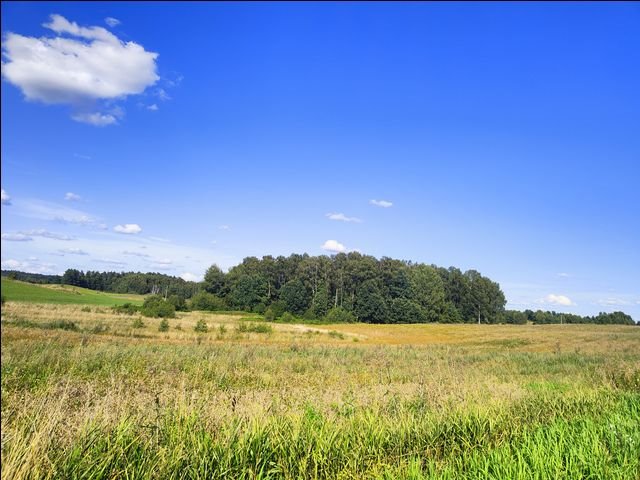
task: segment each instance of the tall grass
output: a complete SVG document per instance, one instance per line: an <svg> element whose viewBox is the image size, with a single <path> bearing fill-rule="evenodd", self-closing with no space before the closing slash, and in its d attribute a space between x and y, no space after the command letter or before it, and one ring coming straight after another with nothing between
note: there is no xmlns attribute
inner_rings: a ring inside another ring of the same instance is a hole
<svg viewBox="0 0 640 480"><path fill-rule="evenodd" d="M512 341L512 330L487 329L486 336L467 337L465 326L449 326L450 343L395 345L371 342L380 331L353 325L353 330L327 329L325 334L289 326L249 323L236 317L208 315L209 332L196 334L192 330L200 314L181 315L184 331L157 332L158 323L148 319L144 326L133 330L131 317L92 311L27 307L9 304L2 312L2 479L83 478L215 479L382 478L519 479L573 478L640 479L640 347L639 337L612 326L578 331L584 341L558 351L547 338ZM77 329L51 323L66 317ZM420 332L446 332L439 327L424 326ZM358 334L362 342L345 342L346 336Z"/></svg>

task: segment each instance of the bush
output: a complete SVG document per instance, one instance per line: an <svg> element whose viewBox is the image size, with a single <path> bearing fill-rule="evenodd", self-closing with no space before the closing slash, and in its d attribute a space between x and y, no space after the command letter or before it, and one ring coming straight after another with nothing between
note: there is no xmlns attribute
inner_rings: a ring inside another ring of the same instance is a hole
<svg viewBox="0 0 640 480"><path fill-rule="evenodd" d="M169 323L167 319L168 318L163 318L159 325L159 329L157 329L161 332L167 332L169 329Z"/></svg>
<svg viewBox="0 0 640 480"><path fill-rule="evenodd" d="M275 315L274 310L270 307L268 307L264 313L264 317L265 321L271 322L275 320Z"/></svg>
<svg viewBox="0 0 640 480"><path fill-rule="evenodd" d="M167 300L170 303L174 306L176 312L177 311L186 311L188 310L185 298L181 296L174 294L175 295L170 295Z"/></svg>
<svg viewBox="0 0 640 480"><path fill-rule="evenodd" d="M355 317L352 313L341 307L335 307L330 309L325 317L325 321L329 323L352 323L356 321Z"/></svg>
<svg viewBox="0 0 640 480"><path fill-rule="evenodd" d="M204 319L200 318L197 322L194 328L194 331L200 333L204 333L208 332L208 327Z"/></svg>
<svg viewBox="0 0 640 480"><path fill-rule="evenodd" d="M193 310L212 311L223 310L225 307L224 301L219 297L213 294L204 291L200 291L194 295L191 299L191 309Z"/></svg>
<svg viewBox="0 0 640 480"><path fill-rule="evenodd" d="M236 328L237 333L265 333L270 334L273 332L273 328L269 325L261 323L240 323Z"/></svg>
<svg viewBox="0 0 640 480"><path fill-rule="evenodd" d="M252 310L253 313L262 314L266 311L266 307L264 303L261 302L254 306Z"/></svg>
<svg viewBox="0 0 640 480"><path fill-rule="evenodd" d="M279 318L284 314L286 310L284 302L280 301L275 301L277 302L273 302L269 308L273 311L274 319L278 319Z"/></svg>
<svg viewBox="0 0 640 480"><path fill-rule="evenodd" d="M154 295L146 298L142 307L141 311L144 316L158 318L175 318L175 307L170 303L159 296Z"/></svg>
<svg viewBox="0 0 640 480"><path fill-rule="evenodd" d="M296 319L293 314L292 314L289 312L284 312L280 318L282 322L288 323L292 323L296 321Z"/></svg>
<svg viewBox="0 0 640 480"><path fill-rule="evenodd" d="M117 306L113 306L112 309L115 313L121 314L132 315L140 311L142 307L139 307L130 303L125 303L125 304Z"/></svg>
<svg viewBox="0 0 640 480"><path fill-rule="evenodd" d="M140 317L137 317L133 322L133 328L137 328L136 329L145 327L145 325L143 321Z"/></svg>

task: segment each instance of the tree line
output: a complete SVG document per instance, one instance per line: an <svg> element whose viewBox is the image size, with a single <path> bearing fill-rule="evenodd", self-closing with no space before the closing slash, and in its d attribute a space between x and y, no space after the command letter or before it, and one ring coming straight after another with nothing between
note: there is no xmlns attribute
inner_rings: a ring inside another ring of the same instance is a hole
<svg viewBox="0 0 640 480"><path fill-rule="evenodd" d="M455 267L446 268L385 257L380 259L355 252L325 256L311 256L307 254L280 256L248 257L225 273L214 264L206 272L203 282L189 282L177 277L158 273L82 271L70 268L59 279L59 283L118 293L154 294L173 304L176 310L242 310L262 314L269 320L296 317L334 321L359 321L369 323L502 323L525 324L571 323L634 324L633 319L622 312L602 313L596 316L583 316L538 310L515 311L505 309L506 300L499 284L473 270L462 271ZM29 277L47 283L54 277L28 273L22 278L12 271L14 278L30 281Z"/></svg>

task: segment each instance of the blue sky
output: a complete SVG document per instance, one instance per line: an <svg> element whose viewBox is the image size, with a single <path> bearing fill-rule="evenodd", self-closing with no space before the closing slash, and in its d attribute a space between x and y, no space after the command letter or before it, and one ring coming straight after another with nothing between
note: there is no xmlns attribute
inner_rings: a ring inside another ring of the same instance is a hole
<svg viewBox="0 0 640 480"><path fill-rule="evenodd" d="M330 4L144 3L2 3L2 267L56 274L67 268L156 271L198 279L212 262L228 268L250 255L326 254L342 250L478 270L500 283L512 308L539 308L588 314L622 309L640 321L640 231L638 189L640 177L640 8L639 4L502 4L334 3Z"/></svg>

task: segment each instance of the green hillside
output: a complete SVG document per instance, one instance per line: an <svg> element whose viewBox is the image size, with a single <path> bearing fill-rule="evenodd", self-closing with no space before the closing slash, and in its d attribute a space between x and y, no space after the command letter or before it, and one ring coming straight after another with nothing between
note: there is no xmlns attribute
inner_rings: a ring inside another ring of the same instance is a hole
<svg viewBox="0 0 640 480"><path fill-rule="evenodd" d="M142 304L144 297L141 295L129 294L116 294L96 291L83 288L64 285L37 285L1 277L1 289L6 301L26 302L35 303L70 304L113 305L117 305L127 303Z"/></svg>

